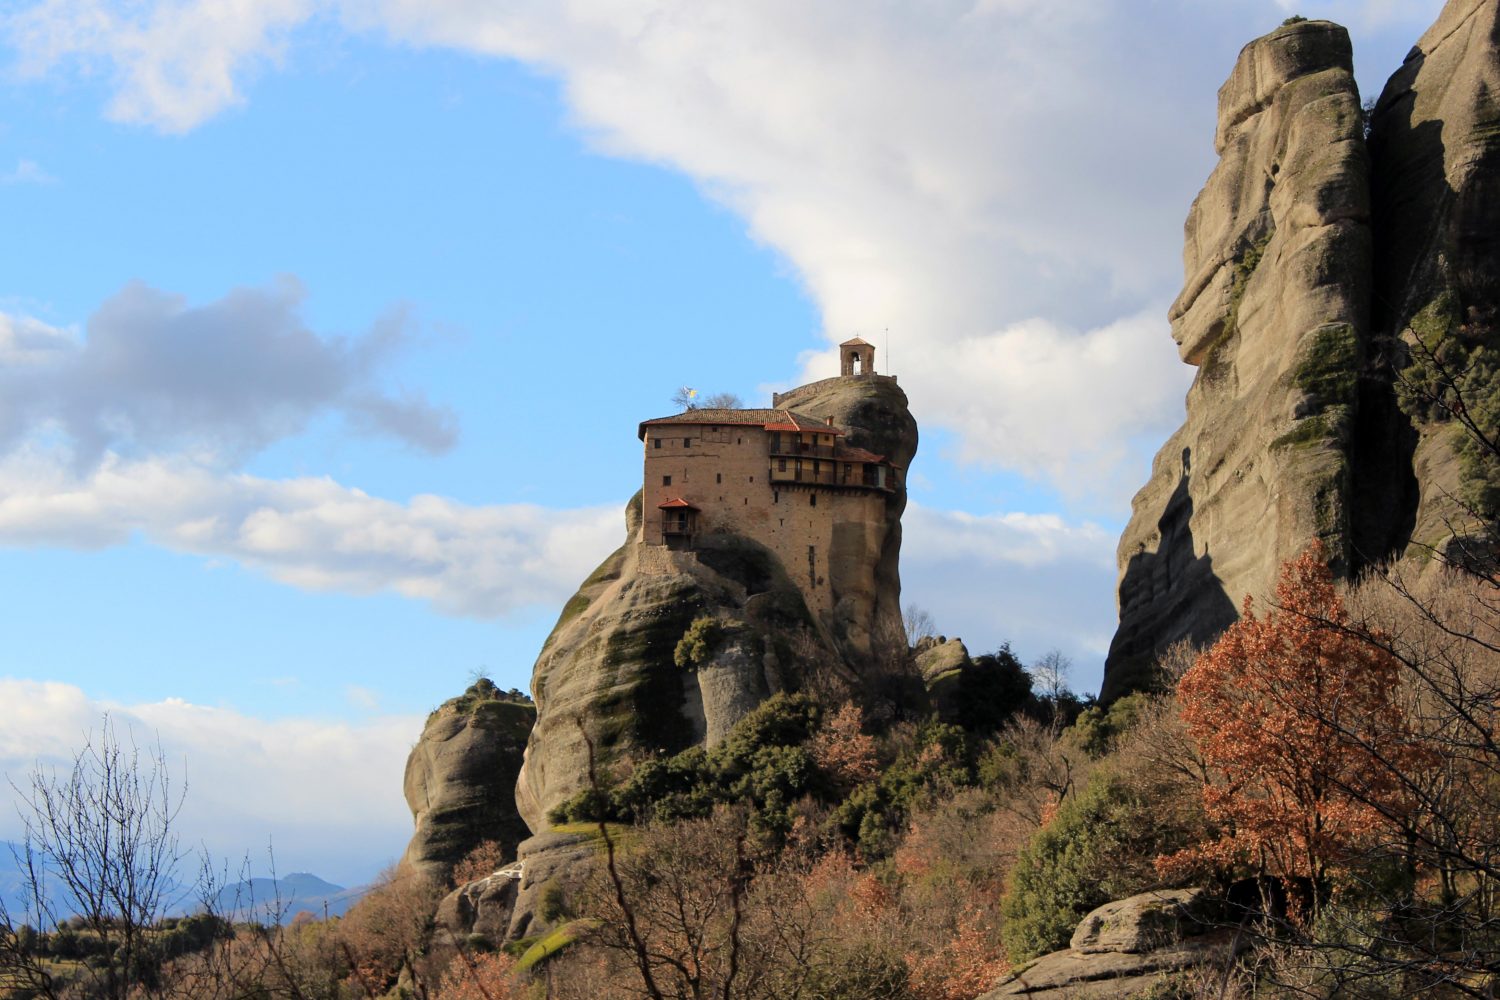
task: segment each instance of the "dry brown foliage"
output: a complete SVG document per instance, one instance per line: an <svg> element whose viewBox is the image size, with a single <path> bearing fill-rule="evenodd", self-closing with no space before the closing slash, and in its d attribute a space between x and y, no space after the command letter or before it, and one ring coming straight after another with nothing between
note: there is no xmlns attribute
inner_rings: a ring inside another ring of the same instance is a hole
<svg viewBox="0 0 1500 1000"><path fill-rule="evenodd" d="M487 877L503 867L510 860L505 854L502 846L499 841L491 839L482 841L473 848L454 868L451 878L451 885L458 887Z"/></svg>

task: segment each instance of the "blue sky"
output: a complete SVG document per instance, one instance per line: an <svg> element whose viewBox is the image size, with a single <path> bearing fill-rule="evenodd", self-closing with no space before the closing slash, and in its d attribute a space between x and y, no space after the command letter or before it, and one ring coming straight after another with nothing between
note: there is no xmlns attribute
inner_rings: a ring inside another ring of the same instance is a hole
<svg viewBox="0 0 1500 1000"><path fill-rule="evenodd" d="M64 754L104 708L162 736L199 776L188 818L218 847L236 851L276 837L282 862L350 883L398 853L407 831L399 768L426 712L481 671L519 688L562 600L623 533L620 509L641 475L635 422L667 411L677 385L737 392L748 402L830 370L830 345L858 333L882 346L878 366L901 377L922 428L904 551L905 594L978 652L1009 639L1028 660L1056 646L1075 660L1074 686L1093 691L1113 624L1114 544L1155 449L1177 423L1190 370L1177 362L1163 315L1180 282L1180 222L1213 161L1214 94L1241 44L1292 12L1276 2L1001 1L927 4L564 4L417 2L20 0L0 6L0 219L0 551L0 762L9 773ZM1377 88L1441 5L1347 0L1298 7L1350 25L1363 89Z"/></svg>

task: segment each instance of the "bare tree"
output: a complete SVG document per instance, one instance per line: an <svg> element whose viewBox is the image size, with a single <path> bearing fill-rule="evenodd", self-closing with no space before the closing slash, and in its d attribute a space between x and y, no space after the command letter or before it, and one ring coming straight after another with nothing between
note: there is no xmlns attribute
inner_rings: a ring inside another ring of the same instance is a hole
<svg viewBox="0 0 1500 1000"><path fill-rule="evenodd" d="M740 397L733 392L721 391L709 395L700 403L703 407L713 409L736 409L743 408L744 404Z"/></svg>
<svg viewBox="0 0 1500 1000"><path fill-rule="evenodd" d="M1072 663L1060 650L1052 649L1043 655L1028 671L1033 681L1034 691L1048 706L1053 731L1059 731L1067 721L1064 717L1063 701L1071 697L1068 681Z"/></svg>
<svg viewBox="0 0 1500 1000"><path fill-rule="evenodd" d="M107 715L97 733L91 734L65 771L35 766L24 785L11 785L21 797L22 840L12 851L21 874L24 924L45 931L65 922L91 937L99 961L79 963L76 974L87 981L90 995L120 1000L133 993L151 996L161 993L161 960L148 933L173 905L182 855L173 827L186 790L174 788L163 749L157 744L142 749L130 738L122 740ZM34 950L28 950L12 918L0 900L0 985L20 985L46 997L57 997L62 986Z"/></svg>
<svg viewBox="0 0 1500 1000"><path fill-rule="evenodd" d="M674 405L684 409L735 409L742 408L744 404L737 394L725 391L718 392L702 396L695 388L684 386L675 391L671 398Z"/></svg>
<svg viewBox="0 0 1500 1000"><path fill-rule="evenodd" d="M908 604L903 611L903 623L907 644L914 647L925 639L936 637L936 629L933 617L929 611L914 604Z"/></svg>

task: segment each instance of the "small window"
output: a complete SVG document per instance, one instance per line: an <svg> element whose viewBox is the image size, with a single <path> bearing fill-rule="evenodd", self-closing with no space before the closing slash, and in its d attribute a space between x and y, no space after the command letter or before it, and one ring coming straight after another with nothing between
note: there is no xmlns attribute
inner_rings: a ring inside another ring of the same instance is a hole
<svg viewBox="0 0 1500 1000"><path fill-rule="evenodd" d="M749 482L752 483L754 482L754 478L755 477L751 476L747 478Z"/></svg>
<svg viewBox="0 0 1500 1000"><path fill-rule="evenodd" d="M773 503L779 504L779 491L773 491Z"/></svg>
<svg viewBox="0 0 1500 1000"><path fill-rule="evenodd" d="M669 475L664 475L662 478L662 486L672 486L672 477Z"/></svg>
<svg viewBox="0 0 1500 1000"><path fill-rule="evenodd" d="M810 506L816 506L817 500L817 495L814 493L810 495Z"/></svg>
<svg viewBox="0 0 1500 1000"><path fill-rule="evenodd" d="M783 457L778 459L778 471L785 472L787 467L787 459Z"/></svg>
<svg viewBox="0 0 1500 1000"><path fill-rule="evenodd" d="M722 473L716 473L716 483L721 484L722 482Z"/></svg>
<svg viewBox="0 0 1500 1000"><path fill-rule="evenodd" d="M653 439L653 444L654 448L660 449L662 446L662 439L658 438Z"/></svg>
<svg viewBox="0 0 1500 1000"><path fill-rule="evenodd" d="M743 440L742 438L738 438L737 440L737 444L743 444Z"/></svg>
<svg viewBox="0 0 1500 1000"><path fill-rule="evenodd" d="M692 443L692 439L684 437L683 442L683 448L690 448Z"/></svg>

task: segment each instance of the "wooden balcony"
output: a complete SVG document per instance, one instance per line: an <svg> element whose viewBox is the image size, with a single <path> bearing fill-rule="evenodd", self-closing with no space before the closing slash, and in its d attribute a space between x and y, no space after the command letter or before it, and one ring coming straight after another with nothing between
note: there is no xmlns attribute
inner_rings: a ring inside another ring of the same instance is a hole
<svg viewBox="0 0 1500 1000"><path fill-rule="evenodd" d="M774 466L769 470L770 481L775 485L802 485L812 487L844 488L890 492L894 489L894 476L888 469L884 485L879 482L875 467L856 465L846 476L841 462L836 465L832 463L815 473L809 464L798 470L789 463L785 471Z"/></svg>
<svg viewBox="0 0 1500 1000"><path fill-rule="evenodd" d="M808 444L796 441L783 441L778 444L773 437L770 449L771 457L791 457L814 458L825 460L834 460L836 452L834 446L821 446Z"/></svg>

